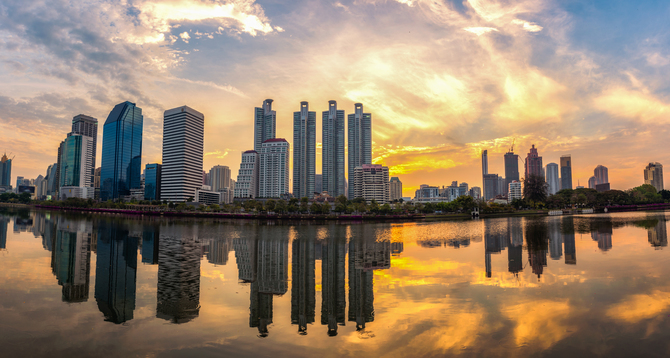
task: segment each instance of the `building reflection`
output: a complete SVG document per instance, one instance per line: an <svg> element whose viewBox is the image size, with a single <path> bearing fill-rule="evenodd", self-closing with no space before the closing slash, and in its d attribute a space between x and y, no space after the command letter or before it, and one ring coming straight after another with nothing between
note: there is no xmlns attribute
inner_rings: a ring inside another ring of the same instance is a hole
<svg viewBox="0 0 670 358"><path fill-rule="evenodd" d="M650 245L657 249L667 246L667 224L664 219L660 219L653 227L648 228L648 241Z"/></svg>
<svg viewBox="0 0 670 358"><path fill-rule="evenodd" d="M561 225L562 236L563 240L564 246L565 259L564 260L565 264L576 265L576 256L575 235L575 231L574 218L571 216L566 216L562 218Z"/></svg>
<svg viewBox="0 0 670 358"><path fill-rule="evenodd" d="M200 302L200 261L202 248L195 225L175 225L169 224L161 226L160 233L158 256L158 274L157 297L156 317L179 324L188 322L199 316Z"/></svg>
<svg viewBox="0 0 670 358"><path fill-rule="evenodd" d="M230 251L233 249L231 240L223 238L217 238L209 241L207 254L206 255L208 262L215 265L225 265L227 264Z"/></svg>
<svg viewBox="0 0 670 358"><path fill-rule="evenodd" d="M89 297L90 275L90 260L91 252L90 247L92 228L92 224L83 220L79 221L71 221L62 219L58 221L58 227L53 245L52 256L52 271L58 280L58 284L62 286L62 300L69 303L82 302L87 301Z"/></svg>
<svg viewBox="0 0 670 358"><path fill-rule="evenodd" d="M4 250L6 249L7 241L7 233L8 225L10 220L8 217L0 216L0 250Z"/></svg>
<svg viewBox="0 0 670 358"><path fill-rule="evenodd" d="M160 233L159 225L147 225L143 227L142 236L142 245L141 247L142 263L153 265L158 264Z"/></svg>
<svg viewBox="0 0 670 358"><path fill-rule="evenodd" d="M529 260L533 274L536 274L540 278L543 272L543 268L547 266L548 241L547 224L543 219L537 218L530 219L526 219L525 231Z"/></svg>
<svg viewBox="0 0 670 358"><path fill-rule="evenodd" d="M518 217L510 217L507 222L508 232L508 271L516 275L523 270L523 233L522 218Z"/></svg>
<svg viewBox="0 0 670 358"><path fill-rule="evenodd" d="M104 220L100 222L98 230L95 296L99 310L104 314L105 320L119 324L131 320L135 309L138 239L130 236L128 230L119 223Z"/></svg>
<svg viewBox="0 0 670 358"><path fill-rule="evenodd" d="M560 260L563 255L563 236L561 232L561 219L554 217L553 218L549 217L547 225L548 226L549 242L549 255L552 260Z"/></svg>
<svg viewBox="0 0 670 358"><path fill-rule="evenodd" d="M485 257L485 263L486 275L489 279L492 275L491 258L491 254L500 254L508 245L509 239L505 236L510 234L508 230L502 231L497 228L493 227L491 219L483 222L484 228Z"/></svg>
<svg viewBox="0 0 670 358"><path fill-rule="evenodd" d="M598 243L598 248L602 251L609 251L612 247L612 240L613 226L612 221L608 220L601 221L591 221L590 226L591 235L592 239Z"/></svg>
<svg viewBox="0 0 670 358"><path fill-rule="evenodd" d="M336 336L338 332L338 326L345 326L346 295L345 288L346 269L345 265L347 252L346 235L346 227L339 225L331 225L327 232L327 236L321 243L322 255L322 293L321 324L328 327L327 334L330 336Z"/></svg>
<svg viewBox="0 0 670 358"><path fill-rule="evenodd" d="M298 332L303 335L307 334L307 324L314 323L316 302L315 295L315 250L316 232L315 227L311 226L300 226L294 229L295 237L292 243L292 272L291 305L291 323L298 325Z"/></svg>

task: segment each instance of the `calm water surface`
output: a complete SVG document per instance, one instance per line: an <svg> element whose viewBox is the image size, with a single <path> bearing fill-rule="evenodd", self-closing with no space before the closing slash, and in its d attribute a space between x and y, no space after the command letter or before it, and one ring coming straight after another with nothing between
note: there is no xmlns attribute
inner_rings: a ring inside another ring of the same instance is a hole
<svg viewBox="0 0 670 358"><path fill-rule="evenodd" d="M395 356L541 356L552 357L579 356L670 356L670 251L667 247L666 212L536 218L512 218L426 223L375 223L327 224L148 219L35 211L0 211L0 356L16 357L31 356L132 356L155 357L207 356Z"/></svg>

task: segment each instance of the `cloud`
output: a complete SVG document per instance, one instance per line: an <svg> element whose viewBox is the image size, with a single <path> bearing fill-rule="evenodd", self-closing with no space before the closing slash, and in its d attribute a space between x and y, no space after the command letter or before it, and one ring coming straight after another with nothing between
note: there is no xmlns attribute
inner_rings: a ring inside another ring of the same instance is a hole
<svg viewBox="0 0 670 358"><path fill-rule="evenodd" d="M542 31L543 27L531 22L529 22L517 19L513 19L515 20L512 20L512 23L517 25L521 25L524 30L528 32L537 32Z"/></svg>
<svg viewBox="0 0 670 358"><path fill-rule="evenodd" d="M493 31L498 32L499 30L495 28L489 27L466 27L468 28L464 28L464 30L475 34L479 36Z"/></svg>
<svg viewBox="0 0 670 358"><path fill-rule="evenodd" d="M190 42L188 40L191 38L188 32L184 32L179 35L182 40L186 43Z"/></svg>

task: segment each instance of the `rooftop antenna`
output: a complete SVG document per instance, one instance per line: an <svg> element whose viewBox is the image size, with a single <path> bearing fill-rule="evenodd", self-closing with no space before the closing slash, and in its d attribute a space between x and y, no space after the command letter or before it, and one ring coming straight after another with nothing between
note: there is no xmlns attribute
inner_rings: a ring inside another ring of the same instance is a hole
<svg viewBox="0 0 670 358"><path fill-rule="evenodd" d="M514 146L516 138L513 138L513 141L511 146L509 150L511 154L512 153L514 152Z"/></svg>

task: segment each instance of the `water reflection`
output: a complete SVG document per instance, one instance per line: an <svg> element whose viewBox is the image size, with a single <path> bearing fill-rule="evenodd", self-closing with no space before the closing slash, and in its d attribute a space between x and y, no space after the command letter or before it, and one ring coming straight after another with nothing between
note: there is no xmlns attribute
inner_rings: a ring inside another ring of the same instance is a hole
<svg viewBox="0 0 670 358"><path fill-rule="evenodd" d="M91 249L90 247L92 231L92 226L90 222L61 219L58 224L54 243L47 246L52 248L52 271L58 280L58 284L62 286L62 301L71 303L87 301L89 296L90 268Z"/></svg>
<svg viewBox="0 0 670 358"><path fill-rule="evenodd" d="M345 267L347 251L346 236L346 227L339 225L330 225L327 232L327 237L324 238L321 244L322 295L321 318L321 324L327 326L327 334L335 337L338 333L338 326L345 326L345 320L346 301L345 282ZM395 250L401 250L397 246Z"/></svg>

